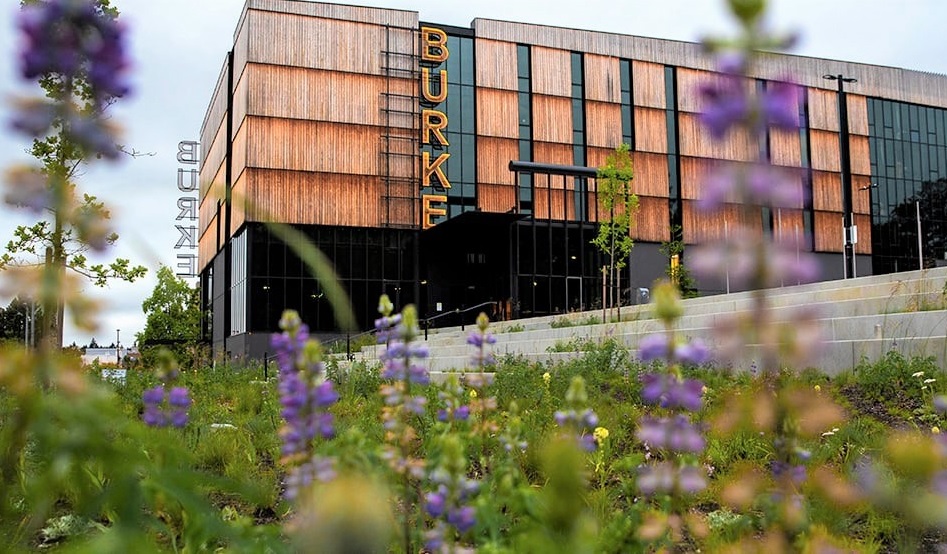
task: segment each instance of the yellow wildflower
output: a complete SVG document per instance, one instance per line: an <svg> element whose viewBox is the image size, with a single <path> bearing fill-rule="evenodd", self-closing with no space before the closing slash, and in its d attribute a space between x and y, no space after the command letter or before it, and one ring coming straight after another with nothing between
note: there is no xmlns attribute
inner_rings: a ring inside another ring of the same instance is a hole
<svg viewBox="0 0 947 554"><path fill-rule="evenodd" d="M817 383L814 387L814 390L817 392L821 392L821 386L818 384Z"/></svg>
<svg viewBox="0 0 947 554"><path fill-rule="evenodd" d="M469 393L469 397L473 399L473 398L477 398L478 395L476 390L475 389L471 389Z"/></svg>
<svg viewBox="0 0 947 554"><path fill-rule="evenodd" d="M941 431L940 431L939 427L935 426L931 428L931 433L934 434L940 434Z"/></svg>
<svg viewBox="0 0 947 554"><path fill-rule="evenodd" d="M593 436L598 443L600 443L607 439L609 435L608 429L600 426L595 428L593 432Z"/></svg>
<svg viewBox="0 0 947 554"><path fill-rule="evenodd" d="M549 372L545 372L542 376L542 378L546 386L547 385L548 386L551 380L551 375Z"/></svg>

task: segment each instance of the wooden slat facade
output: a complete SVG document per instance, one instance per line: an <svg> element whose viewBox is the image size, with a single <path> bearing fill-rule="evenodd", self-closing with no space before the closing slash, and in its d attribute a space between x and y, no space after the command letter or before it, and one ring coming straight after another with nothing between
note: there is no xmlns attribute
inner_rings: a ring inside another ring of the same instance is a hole
<svg viewBox="0 0 947 554"><path fill-rule="evenodd" d="M801 143L799 130L789 130L771 129L769 132L770 150L772 163L776 165L792 167L801 167L802 163Z"/></svg>
<svg viewBox="0 0 947 554"><path fill-rule="evenodd" d="M249 180L248 176L245 172L241 177L236 179L232 188L231 195L231 225L228 236L233 236L246 220L247 192L247 184Z"/></svg>
<svg viewBox="0 0 947 554"><path fill-rule="evenodd" d="M723 140L714 140L700 121L697 114L679 113L678 118L680 153L685 156L737 161L752 161L759 158L759 146L755 136L751 136L746 129L732 129Z"/></svg>
<svg viewBox="0 0 947 554"><path fill-rule="evenodd" d="M348 72L364 75L382 75L381 61L386 45L384 28L377 25L292 14L251 10L248 14L249 35L248 62L252 62Z"/></svg>
<svg viewBox="0 0 947 554"><path fill-rule="evenodd" d="M587 101L621 103L621 87L620 66L618 58L600 56L588 53L584 58L584 93Z"/></svg>
<svg viewBox="0 0 947 554"><path fill-rule="evenodd" d="M475 43L477 60L476 69L476 78L477 86L481 87L517 91L517 48L515 43L490 40L476 38Z"/></svg>
<svg viewBox="0 0 947 554"><path fill-rule="evenodd" d="M481 186L487 184L514 185L514 175L508 168L509 161L518 159L518 140L488 137L479 137L477 143L478 154L477 159L477 172L478 182Z"/></svg>
<svg viewBox="0 0 947 554"><path fill-rule="evenodd" d="M534 94L532 98L532 125L534 141L553 142L564 144L572 144L572 102L570 98L549 96Z"/></svg>
<svg viewBox="0 0 947 554"><path fill-rule="evenodd" d="M379 175L379 138L381 130L375 127L302 120L251 117L247 119L249 137L247 158L249 167L314 172L327 172L357 175Z"/></svg>
<svg viewBox="0 0 947 554"><path fill-rule="evenodd" d="M382 222L381 182L375 176L308 172L250 168L247 173L252 182L248 195L248 219L255 221L280 221L285 223L302 224L314 222L331 225L378 227Z"/></svg>
<svg viewBox="0 0 947 554"><path fill-rule="evenodd" d="M639 209L634 222L630 229L630 234L633 239L641 241L658 242L666 241L670 238L668 202L667 198L659 198L639 195Z"/></svg>
<svg viewBox="0 0 947 554"><path fill-rule="evenodd" d="M540 47L531 47L531 83L533 95L544 95L566 97L571 97L571 75L570 71L571 63L570 51ZM508 69L515 72L515 64Z"/></svg>
<svg viewBox="0 0 947 554"><path fill-rule="evenodd" d="M748 230L754 234L762 234L762 213L760 209L746 209L742 206L731 204L726 205L719 211L712 213L704 212L698 209L696 201L683 200L683 239L686 244L700 244L721 241L732 236L742 228Z"/></svg>
<svg viewBox="0 0 947 554"><path fill-rule="evenodd" d="M666 105L664 66L658 64L643 62L636 59L632 62L633 82L633 96L635 105L652 108L665 109Z"/></svg>
<svg viewBox="0 0 947 554"><path fill-rule="evenodd" d="M842 212L842 205L841 178L839 173L819 171L813 171L812 198L813 209L821 211L829 211Z"/></svg>
<svg viewBox="0 0 947 554"><path fill-rule="evenodd" d="M702 112L704 108L699 93L700 87L719 78L718 74L698 70L683 68L677 69L677 93L678 107L680 112L698 113Z"/></svg>
<svg viewBox="0 0 947 554"><path fill-rule="evenodd" d="M849 136L851 171L853 175L871 175L871 170L870 149L869 140L867 136L854 135L850 134Z"/></svg>
<svg viewBox="0 0 947 554"><path fill-rule="evenodd" d="M682 157L680 161L681 191L682 198L690 200L694 200L699 199L708 175L719 163L714 160L702 158Z"/></svg>
<svg viewBox="0 0 947 554"><path fill-rule="evenodd" d="M533 157L534 161L541 163L567 165L573 165L573 155L572 146L568 144L564 144L544 142L533 142Z"/></svg>
<svg viewBox="0 0 947 554"><path fill-rule="evenodd" d="M843 238L842 223L842 214L834 212L815 211L813 220L814 224L814 247L816 252L834 252L841 253L843 248L842 242ZM870 249L870 240L868 244ZM842 263L840 258L839 263Z"/></svg>
<svg viewBox="0 0 947 554"><path fill-rule="evenodd" d="M668 167L667 156L662 154L653 154L645 152L635 152L633 155L635 174L632 184L633 191L640 196L661 197L667 197L669 193Z"/></svg>
<svg viewBox="0 0 947 554"><path fill-rule="evenodd" d="M585 102L585 116L586 142L589 147L601 147L613 149L617 148L622 142L621 104L590 101Z"/></svg>
<svg viewBox="0 0 947 554"><path fill-rule="evenodd" d="M837 172L841 171L840 164L839 141L839 137L838 133L811 129L810 134L811 162L813 169L825 171L832 171Z"/></svg>
<svg viewBox="0 0 947 554"><path fill-rule="evenodd" d="M667 153L667 126L665 110L643 108L635 106L634 111L635 137L635 150L640 151L658 153Z"/></svg>
<svg viewBox="0 0 947 554"><path fill-rule="evenodd" d="M809 128L821 130L839 132L838 100L836 91L807 88L809 115Z"/></svg>
<svg viewBox="0 0 947 554"><path fill-rule="evenodd" d="M506 185L498 184L488 184L480 183L478 186L478 208L485 212L503 213L516 208L516 198L517 188L511 184Z"/></svg>
<svg viewBox="0 0 947 554"><path fill-rule="evenodd" d="M416 80L349 73L272 65L250 64L243 78L248 81L249 115L336 122L380 126L385 124L385 115L382 111L385 92L402 95L417 94L418 84ZM417 121L411 116L404 121L392 121L402 127L416 127ZM414 105L409 104L403 107L413 109Z"/></svg>
<svg viewBox="0 0 947 554"><path fill-rule="evenodd" d="M206 268L218 252L218 246L216 238L216 220L214 216L207 220L207 228L200 236L198 243L198 269Z"/></svg>
<svg viewBox="0 0 947 554"><path fill-rule="evenodd" d="M514 139L518 138L519 129L518 124L518 95L516 91L501 90L478 87L476 92L477 118L477 134L481 137L502 137Z"/></svg>
<svg viewBox="0 0 947 554"><path fill-rule="evenodd" d="M847 102L850 134L854 134L868 136L869 130L867 104L867 97L848 93L846 96Z"/></svg>
<svg viewBox="0 0 947 554"><path fill-rule="evenodd" d="M872 254L872 234L871 217L867 215L856 214L854 218L854 222L857 227L857 234L858 241L855 245L855 254Z"/></svg>

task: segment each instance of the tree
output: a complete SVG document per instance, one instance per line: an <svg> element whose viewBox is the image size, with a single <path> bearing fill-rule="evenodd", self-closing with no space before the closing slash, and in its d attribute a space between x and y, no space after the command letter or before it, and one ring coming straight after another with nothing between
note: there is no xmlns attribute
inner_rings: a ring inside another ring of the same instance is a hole
<svg viewBox="0 0 947 554"><path fill-rule="evenodd" d="M187 365L193 362L196 356L194 351L201 339L201 326L202 316L199 289L191 287L186 281L175 276L170 267L162 266L157 273L158 281L150 297L143 302L142 308L147 318L145 329L137 335L138 343L144 358L148 359L152 358L157 348L163 346L168 348L175 354L182 365Z"/></svg>
<svg viewBox="0 0 947 554"><path fill-rule="evenodd" d="M31 334L35 331L35 325L30 324L41 315L41 308L35 303L18 298L14 298L6 308L0 308L0 342L24 343L28 338L31 346L36 346L35 334Z"/></svg>
<svg viewBox="0 0 947 554"><path fill-rule="evenodd" d="M630 234L630 228L638 208L638 198L631 190L630 183L634 176L633 161L628 144L623 144L606 158L605 164L597 169L598 199L607 215L599 222L599 233L592 243L608 257L608 264L603 273L609 298L603 298L603 307L617 307L620 319L620 272L626 266L633 244Z"/></svg>
<svg viewBox="0 0 947 554"><path fill-rule="evenodd" d="M20 168L12 174L13 193L7 196L8 202L31 210L45 219L33 225L18 227L0 259L0 270L16 267L45 269L44 289L39 296L45 313L39 333L48 348L58 350L62 347L65 304L61 291L49 289L64 288L67 269L101 287L113 278L132 282L146 274L146 267L132 266L128 259L118 259L106 264L90 264L87 255L90 250L104 250L119 238L108 226L109 212L93 195L78 195L75 182L84 163L93 158L116 158L124 149L115 142L114 128L103 116L105 110L128 90L121 76L128 63L123 54L120 34L115 23L119 12L106 0L97 0L89 5L69 5L66 14L51 14L58 18L69 17L75 25L63 25L56 21L40 17L24 18L21 27L30 43L21 61L23 76L37 80L47 99L22 101L12 126L35 137L28 152L42 163L38 169ZM39 0L23 0L21 9L28 10L42 4ZM71 45L74 58L62 57L64 46ZM38 16L50 14L49 10L32 12Z"/></svg>

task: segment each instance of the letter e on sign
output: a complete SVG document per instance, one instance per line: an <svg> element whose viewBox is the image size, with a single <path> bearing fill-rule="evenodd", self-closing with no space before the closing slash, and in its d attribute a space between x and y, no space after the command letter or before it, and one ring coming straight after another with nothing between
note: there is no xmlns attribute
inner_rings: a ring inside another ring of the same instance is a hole
<svg viewBox="0 0 947 554"><path fill-rule="evenodd" d="M446 209L442 208L432 207L431 202L446 203L447 201L447 196L443 195L422 195L422 206L423 220L422 225L423 229L427 229L436 225L433 221L433 217L444 216L447 214Z"/></svg>

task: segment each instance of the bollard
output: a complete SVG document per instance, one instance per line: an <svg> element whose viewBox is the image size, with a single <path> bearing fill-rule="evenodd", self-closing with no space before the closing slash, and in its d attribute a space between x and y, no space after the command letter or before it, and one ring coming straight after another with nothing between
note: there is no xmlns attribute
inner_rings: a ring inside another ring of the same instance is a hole
<svg viewBox="0 0 947 554"><path fill-rule="evenodd" d="M264 352L264 381L268 381L268 352Z"/></svg>

